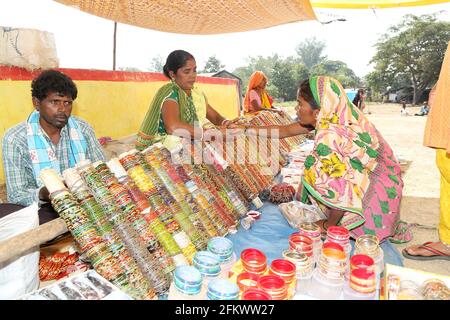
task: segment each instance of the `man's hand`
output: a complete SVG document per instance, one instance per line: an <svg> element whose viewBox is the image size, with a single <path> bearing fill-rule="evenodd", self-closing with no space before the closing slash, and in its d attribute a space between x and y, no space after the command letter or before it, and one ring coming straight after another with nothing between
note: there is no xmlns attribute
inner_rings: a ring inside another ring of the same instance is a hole
<svg viewBox="0 0 450 320"><path fill-rule="evenodd" d="M48 202L50 201L49 196L49 192L48 190L45 186L41 188L39 192L39 200L43 201Z"/></svg>

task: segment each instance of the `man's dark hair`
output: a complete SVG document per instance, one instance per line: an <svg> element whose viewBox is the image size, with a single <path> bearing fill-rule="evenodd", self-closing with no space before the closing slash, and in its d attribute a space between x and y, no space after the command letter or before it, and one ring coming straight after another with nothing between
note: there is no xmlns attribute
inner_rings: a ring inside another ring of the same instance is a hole
<svg viewBox="0 0 450 320"><path fill-rule="evenodd" d="M315 100L310 86L310 82L309 79L308 79L301 81L299 88L299 95L309 103L313 110L320 109L320 107L316 100Z"/></svg>
<svg viewBox="0 0 450 320"><path fill-rule="evenodd" d="M176 73L178 69L186 65L187 60L195 60L195 59L192 54L186 51L182 50L175 50L169 54L166 60L166 62L163 68L163 72L170 80L170 76L169 71Z"/></svg>
<svg viewBox="0 0 450 320"><path fill-rule="evenodd" d="M77 96L77 88L75 84L71 78L59 71L55 70L46 70L33 80L31 85L32 91L32 96L36 98L41 101L46 98L49 93L55 92L62 95L70 97L75 100Z"/></svg>

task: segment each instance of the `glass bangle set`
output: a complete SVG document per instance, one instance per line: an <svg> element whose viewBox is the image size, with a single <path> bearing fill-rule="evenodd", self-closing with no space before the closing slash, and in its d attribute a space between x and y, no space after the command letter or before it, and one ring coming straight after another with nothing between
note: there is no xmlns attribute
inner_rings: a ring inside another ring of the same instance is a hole
<svg viewBox="0 0 450 320"><path fill-rule="evenodd" d="M81 250L90 260L97 272L136 299L154 299L168 291L176 267L193 263L194 254L206 249L209 238L224 236L230 231L236 229L237 222L248 210L250 201L257 197L259 193L274 177L258 174L257 166L237 165L231 171L213 165L184 163L173 161L174 157L159 143L141 152L133 151L125 153L107 163L102 162L90 163L87 159L76 166L63 172L65 183L55 171L48 169L42 171L41 178L51 193L52 205L66 223Z"/></svg>

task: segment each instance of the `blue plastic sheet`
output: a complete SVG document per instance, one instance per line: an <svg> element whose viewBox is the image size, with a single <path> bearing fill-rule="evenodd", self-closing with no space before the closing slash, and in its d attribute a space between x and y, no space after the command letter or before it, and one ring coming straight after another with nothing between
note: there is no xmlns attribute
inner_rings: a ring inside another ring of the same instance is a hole
<svg viewBox="0 0 450 320"><path fill-rule="evenodd" d="M288 238L290 234L298 231L290 226L285 218L279 209L277 205L265 201L263 207L257 210L262 213L260 218L253 223L248 231L241 226L239 226L237 233L226 236L234 243L234 252L238 259L243 250L247 248L255 248L260 250L266 255L268 266L275 259L282 258L282 252L289 248ZM384 262L395 265L403 266L401 255L395 247L388 241L385 241L380 245L384 252ZM351 241L352 247L354 247L354 241Z"/></svg>

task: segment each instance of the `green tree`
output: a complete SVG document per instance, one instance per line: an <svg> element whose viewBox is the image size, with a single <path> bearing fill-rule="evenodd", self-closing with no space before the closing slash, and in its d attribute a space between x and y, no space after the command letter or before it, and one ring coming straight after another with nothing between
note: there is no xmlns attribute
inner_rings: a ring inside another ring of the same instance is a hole
<svg viewBox="0 0 450 320"><path fill-rule="evenodd" d="M344 62L340 61L326 60L313 67L310 71L311 76L324 75L329 76L335 78L340 81L344 88L359 87L361 83L361 81L355 74L352 69L349 68Z"/></svg>
<svg viewBox="0 0 450 320"><path fill-rule="evenodd" d="M154 57L153 57L150 64L150 69L149 67L148 71L155 72L163 72L163 68L164 64L163 59L161 56L162 55L158 55Z"/></svg>
<svg viewBox="0 0 450 320"><path fill-rule="evenodd" d="M296 100L296 96L298 87L300 81L308 78L308 71L306 67L296 59L289 57L284 60L279 60L274 63L274 69L271 78L270 83L277 88L278 98L282 98L286 101Z"/></svg>
<svg viewBox="0 0 450 320"><path fill-rule="evenodd" d="M450 22L438 22L435 15L424 15L420 16L406 15L399 24L390 28L387 33L382 36L376 45L377 51L371 62L375 64L374 71L367 78L374 88L385 88L397 84L401 84L405 78L409 79L410 84L413 88L413 102L417 104L425 89L431 86L437 81L444 56L450 36Z"/></svg>
<svg viewBox="0 0 450 320"><path fill-rule="evenodd" d="M323 51L326 46L325 42L319 41L314 37L306 39L303 43L301 43L296 47L296 51L299 57L301 62L309 69L310 69L321 62L326 59L326 56L322 56Z"/></svg>
<svg viewBox="0 0 450 320"><path fill-rule="evenodd" d="M272 71L273 73L275 63L280 60L278 55L274 54L273 56L263 57L264 56L250 57L246 58L247 65L237 68L232 72L242 79L243 83L243 87L244 91L247 89L248 83L251 76L255 71L261 71L268 77L269 81L268 90L270 94L275 96L273 90L273 86L271 83Z"/></svg>
<svg viewBox="0 0 450 320"><path fill-rule="evenodd" d="M221 64L220 60L217 59L215 55L209 57L205 65L205 67L203 71L201 72L206 73L208 73L217 72L224 68L225 66Z"/></svg>

